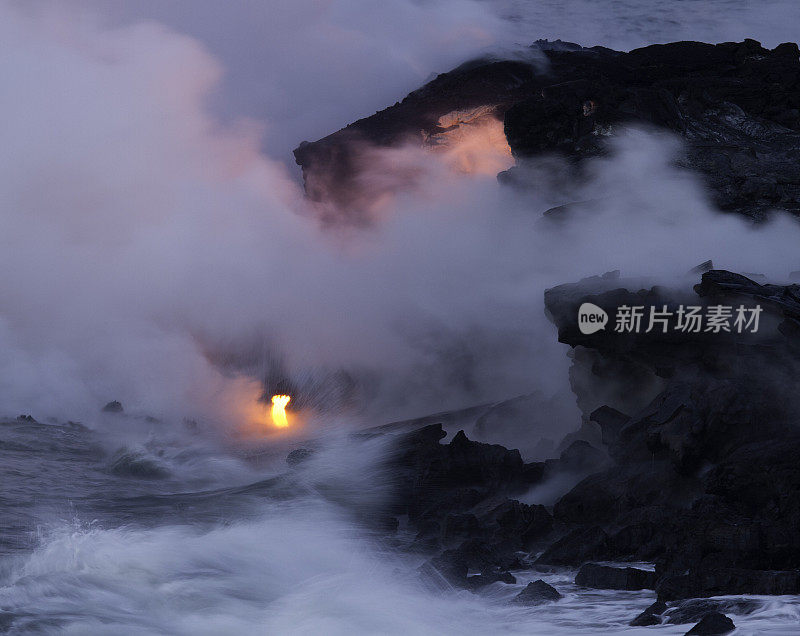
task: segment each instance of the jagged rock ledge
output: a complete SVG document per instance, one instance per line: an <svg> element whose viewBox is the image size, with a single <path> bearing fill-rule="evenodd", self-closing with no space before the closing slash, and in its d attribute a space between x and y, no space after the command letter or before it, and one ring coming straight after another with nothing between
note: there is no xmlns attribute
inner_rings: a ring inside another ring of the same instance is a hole
<svg viewBox="0 0 800 636"><path fill-rule="evenodd" d="M655 589L660 601L632 620L636 625L698 621L711 612L732 610L714 599L701 606L681 600L733 594L800 594L800 440L794 390L796 383L800 286L764 285L732 272L711 270L695 285L693 303L762 303L765 315L756 343L747 339L756 334L581 334L576 328L577 308L581 302L674 305L684 294L659 287L629 291L625 280L607 275L548 290L545 303L562 341L576 348L575 367L590 366L597 385L625 386L631 377L652 376L661 382L640 382L629 391L606 392L618 399L586 413L589 424L602 430L603 449L593 449L584 441L575 441L557 459L526 463L517 451L469 440L462 430L445 445L441 423L394 435L387 467L396 490L383 509L370 512L384 530L394 534L398 518L405 518L415 537L402 547L428 556L421 573L473 591L494 582L515 583L515 570L578 567L577 585L613 589ZM577 469L589 474L551 507L521 503L517 498L562 471ZM614 568L595 562L654 561L655 572L632 567ZM558 599L552 592L536 599L534 586L530 603ZM648 392L652 392L644 407L633 408ZM591 395L604 394L596 385Z"/></svg>
<svg viewBox="0 0 800 636"><path fill-rule="evenodd" d="M600 47L586 48L566 43L539 41L530 48L539 55L529 62L489 59L470 62L441 75L392 106L313 143L303 142L295 151L295 159L302 168L307 193L312 199L330 201L344 210L364 202L358 176L365 166L361 156L365 146L389 147L408 142L422 144L449 129L458 118L450 114L472 112L502 120L506 139L518 164L524 164L526 157L559 152L575 160L605 152L607 140L624 124L638 123L670 131L684 138L686 151L680 163L702 173L719 208L761 219L771 208L800 213L800 171L796 158L800 145L800 62L796 43L783 43L771 51L750 39L735 43L710 44L689 42L653 45L623 53ZM501 175L506 182L524 182L524 172L513 168Z"/></svg>

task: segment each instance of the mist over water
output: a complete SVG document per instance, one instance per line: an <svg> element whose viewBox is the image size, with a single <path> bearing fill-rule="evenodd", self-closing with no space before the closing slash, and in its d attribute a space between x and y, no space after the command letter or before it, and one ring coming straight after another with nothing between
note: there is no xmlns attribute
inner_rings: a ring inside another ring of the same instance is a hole
<svg viewBox="0 0 800 636"><path fill-rule="evenodd" d="M572 573L518 573L518 586L493 585L478 594L450 589L444 582L422 582L414 571L422 558L402 556L357 524L333 500L369 501L385 494L386 477L375 469L382 452L380 442L337 441L294 474L282 488L275 480L274 464L233 474L204 461L206 490L183 492L179 489L200 483L181 474L181 465L203 458L191 445L184 446L182 458L161 459L173 476L165 480L144 481L108 472L108 457L93 451L97 442L89 432L55 425L4 424L4 435L13 427L14 439L26 443L29 472L56 473L65 490L42 498L32 531L19 534L16 547L7 543L14 525L4 520L4 555L0 572L0 618L16 633L120 634L208 634L233 633L350 634L354 633L417 634L599 634L618 633L631 616L653 600L651 592L616 592L575 587ZM756 612L736 618L742 634L789 634L800 613L796 597L765 597ZM520 587L541 577L565 594L557 606L521 607L507 604ZM6 459L4 466L4 495L26 482L10 470ZM687 626L663 625L660 634L684 634ZM40 451L40 463L30 466L30 451ZM280 494L286 489L293 493L287 501Z"/></svg>
<svg viewBox="0 0 800 636"><path fill-rule="evenodd" d="M389 552L319 493L319 483L333 481L348 500L382 496L382 486L364 490L381 450L342 443L336 431L538 392L553 400L532 435L559 438L581 423L568 383L568 359L542 309L544 288L615 269L669 284L701 261L782 280L799 267L797 221L780 216L757 228L712 209L699 178L674 166L679 141L647 130L630 130L609 156L592 162L587 182L559 182L557 157L530 166L540 186L522 194L498 185L492 170L465 173L444 154L409 148L377 151L382 165L410 167L414 178L388 190L367 228L325 226L317 205L305 199L289 151L304 139L316 139L394 102L435 74L485 51L509 51L543 36L622 48L687 37L715 41L756 37L771 46L792 38L794 3L676 2L672 13L652 2L387 2L368 6L352 1L281 3L87 2L0 2L1 145L0 154L0 415L31 414L57 423L6 425L9 510L0 594L1 616L25 617L27 628L72 633L576 633L607 633L644 604L645 593L622 594L612 605L571 589L554 617L542 610L509 609L495 588L485 596L420 589L412 564ZM252 432L265 433L264 381L273 372L318 387L342 373L356 386L349 400L313 410L300 436L323 434L330 452L295 478L299 496L288 503L269 500L260 484L284 471L283 458L292 438L277 439L267 462L246 461ZM541 223L544 210L571 201L592 201L588 209L560 226ZM797 607L773 601L753 621L797 616ZM113 398L126 405L124 420L98 413ZM368 176L377 190L393 176L377 171ZM478 145L473 151L495 162L497 148Z"/></svg>
<svg viewBox="0 0 800 636"><path fill-rule="evenodd" d="M498 186L491 169L465 175L446 154L410 149L373 152L366 188L381 192L402 165L414 184L393 183L367 231L330 229L314 222L321 213L304 197L287 152L304 138L322 135L367 112L354 106L365 89L384 107L387 91L407 92L430 74L487 49L514 45L523 26L501 3L398 1L368 11L354 1L291 8L261 3L141 3L134 9L111 3L4 5L5 146L2 152L5 241L0 339L9 353L0 364L3 411L87 420L110 398L156 417L214 417L232 424L255 415L260 384L276 365L289 377L325 377L342 370L356 379L358 408L387 419L511 397L532 390L567 364L541 312L542 291L547 286L615 269L631 274L673 275L711 257L720 265L784 277L793 268L794 223L779 219L754 235L739 219L720 219L710 208L698 179L671 166L677 142L645 131L632 132L612 159L596 161L588 185L548 178L561 168L549 161L539 167L541 187L521 196ZM665 21L648 3L629 3L631 21L617 20L606 44L623 47ZM590 215L553 231L536 222L542 211L556 204L596 200ZM527 20L557 19L546 3L530 3ZM427 26L410 37L397 35L397 21ZM472 157L491 156L496 150L483 139L471 149ZM700 38L725 39L721 35L690 22ZM724 3L727 14L751 11L745 3ZM262 105L261 118L243 105L247 98ZM317 132L305 125L306 114L325 127ZM272 101L277 94L293 108L281 109ZM380 81L369 81L372 67L381 68ZM289 135L287 144L274 141L274 132ZM621 5L611 2L607 13L616 17ZM688 2L682 11L699 12L698 3ZM354 94L352 81L368 87Z"/></svg>

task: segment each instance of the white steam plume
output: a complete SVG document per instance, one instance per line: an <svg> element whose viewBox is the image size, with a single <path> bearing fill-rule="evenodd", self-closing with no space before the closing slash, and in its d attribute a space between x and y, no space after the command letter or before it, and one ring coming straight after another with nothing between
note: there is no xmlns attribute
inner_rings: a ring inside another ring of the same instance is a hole
<svg viewBox="0 0 800 636"><path fill-rule="evenodd" d="M740 219L713 214L696 179L672 167L673 140L641 131L622 140L613 158L597 161L590 184L562 191L546 186L524 196L500 187L492 176L454 174L436 154L409 147L382 152L418 164L425 177L412 189L397 196L378 228L347 236L327 235L316 225L294 177L261 150L261 130L248 121L220 122L206 103L220 80L221 65L195 40L151 22L110 29L60 12L27 15L6 4L0 10L0 80L3 84L1 169L0 389L2 412L89 419L105 401L116 398L132 408L161 416L210 415L236 423L249 416L261 388L259 373L244 374L209 363L206 352L246 343L234 356L270 352L281 357L289 375L343 368L369 380L373 409L386 418L504 398L540 387L549 392L565 389L567 360L541 310L544 287L617 268L628 274L672 275L711 257L720 266L781 275L794 268L798 231L793 221L781 218L756 232ZM538 222L542 210L567 200L598 200L593 212L564 227L548 228ZM563 413L552 414L553 425L574 426L574 408L569 397Z"/></svg>

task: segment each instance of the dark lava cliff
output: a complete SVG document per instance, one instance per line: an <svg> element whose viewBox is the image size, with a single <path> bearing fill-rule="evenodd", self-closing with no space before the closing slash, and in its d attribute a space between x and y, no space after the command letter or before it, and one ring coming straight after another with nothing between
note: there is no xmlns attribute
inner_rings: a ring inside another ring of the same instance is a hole
<svg viewBox="0 0 800 636"><path fill-rule="evenodd" d="M525 463L518 451L470 440L461 430L446 443L442 424L431 424L406 433L377 428L375 434L391 435L393 452L386 461L393 497L362 517L379 530L396 536L397 546L428 557L420 573L472 591L495 582L514 583L516 570L579 568L575 583L586 587L657 591L661 609L649 608L636 624L660 624L663 612L680 610L688 599L727 595L800 594L800 410L796 395L800 341L800 285L767 285L727 271L710 270L693 289L639 288L637 284L610 274L547 290L546 306L561 340L575 349L573 366L593 379L572 385L585 408L608 386L628 388L624 391L606 391L609 401L593 408L584 427L597 429L599 441L594 444L577 438L552 460ZM664 307L691 301L701 306L744 303L764 308L758 333L619 333L579 334L576 309L586 301L609 309L624 304ZM566 473L586 475L551 506L523 503L527 492ZM655 562L655 571L597 564L597 562ZM396 534L400 519L407 531ZM714 610L714 600L702 607Z"/></svg>
<svg viewBox="0 0 800 636"><path fill-rule="evenodd" d="M551 153L563 154L576 161L604 152L608 140L625 124L638 124L671 131L686 141L681 163L702 173L718 208L760 219L770 208L800 213L800 164L795 160L800 147L800 64L797 44L787 42L769 51L752 39L737 43L712 44L685 42L650 46L624 53L599 47L587 48L561 42L537 42L531 50L539 55L529 61L476 60L441 75L392 106L313 143L304 142L295 152L296 161L302 168L308 195L313 199L330 201L345 210L362 201L358 176L364 165L361 155L364 146L390 147L405 143L423 144L444 131L442 125L452 125L448 113L490 114L503 122L505 136L519 167L529 157ZM506 182L524 182L514 167L502 175Z"/></svg>

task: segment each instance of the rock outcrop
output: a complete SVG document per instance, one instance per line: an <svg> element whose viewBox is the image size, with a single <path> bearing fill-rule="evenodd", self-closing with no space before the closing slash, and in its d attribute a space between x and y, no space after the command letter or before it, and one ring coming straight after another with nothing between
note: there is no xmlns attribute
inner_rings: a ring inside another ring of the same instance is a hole
<svg viewBox="0 0 800 636"><path fill-rule="evenodd" d="M687 636L692 635L719 636L733 632L736 626L730 618L717 612L708 614L701 619L700 622L687 632Z"/></svg>
<svg viewBox="0 0 800 636"><path fill-rule="evenodd" d="M588 414L600 425L614 465L587 477L556 503L553 513L555 523L571 529L560 542L590 532L592 559L656 560L657 593L665 600L726 594L794 594L800 592L800 542L794 529L800 524L800 471L795 460L800 449L800 431L793 391L797 376L797 326L800 286L763 285L731 272L714 270L704 273L692 299L662 288L628 290L624 280L595 278L549 290L546 295L547 310L559 331L559 339L585 352L574 363L593 365L598 383L625 384L631 376L658 376L665 382L648 406L626 416L624 399ZM763 310L759 333L716 332L618 333L612 329L585 336L577 328L577 306L590 301L611 311L624 304L674 308L678 300L704 307L714 304L761 306ZM586 550L575 552L575 566L588 557Z"/></svg>
<svg viewBox="0 0 800 636"><path fill-rule="evenodd" d="M576 161L606 152L607 142L623 125L638 124L672 132L686 141L681 164L701 172L719 208L759 219L771 208L800 214L800 170L795 159L800 148L800 63L797 44L785 43L769 51L754 40L716 44L681 42L649 46L624 53L600 47L585 48L564 43L538 42L532 46L532 61L475 60L441 75L392 106L313 143L303 142L295 152L296 162L302 167L307 193L312 199L329 201L345 210L364 201L359 175L370 163L363 149L393 147L406 143L425 145L462 121L452 113L474 112L503 122L506 140L519 165L536 155L558 153ZM524 170L514 168L501 174L504 181L524 184Z"/></svg>
<svg viewBox="0 0 800 636"><path fill-rule="evenodd" d="M660 377L663 383L644 408L627 410L636 401L623 391L618 401L586 412L587 421L601 429L605 453L584 442L574 442L557 459L525 463L517 451L469 440L462 430L447 443L440 423L395 436L389 466L395 488L388 514L405 518L416 535L409 548L430 555L422 571L446 580L451 585L474 590L494 582L513 582L515 569L577 567L576 585L626 590L655 589L661 602L732 594L800 594L800 472L800 434L793 388L796 384L798 286L763 285L727 271L706 271L693 292L640 287L615 277L596 277L548 290L545 303L562 341L588 354L574 357L574 365L591 364L596 383L624 384L641 373ZM617 303L675 306L677 298L703 306L709 303L761 303L763 314L759 332L634 333L598 332L586 337L575 328L579 304L590 301L612 312ZM549 508L518 501L523 493L568 469L590 473ZM665 607L662 602L633 619L637 625L662 623ZM656 572L596 563L606 561L652 561ZM668 623L692 608L673 604Z"/></svg>
<svg viewBox="0 0 800 636"><path fill-rule="evenodd" d="M607 566L591 563L587 563L581 567L575 579L575 583L580 586L601 589L630 590L653 589L655 584L655 573L631 567L622 568Z"/></svg>
<svg viewBox="0 0 800 636"><path fill-rule="evenodd" d="M513 600L514 603L525 605L538 605L559 600L564 596L553 587L540 579L528 584Z"/></svg>
<svg viewBox="0 0 800 636"><path fill-rule="evenodd" d="M518 451L472 441L461 431L447 444L439 443L446 435L440 424L435 424L398 436L390 466L395 486L391 514L406 516L417 534L411 549L436 554L422 570L429 573L437 573L451 584L472 589L496 581L509 581L508 570L523 567L517 552L532 550L548 536L552 528L552 517L544 506L524 504L513 498L543 479L544 463L523 463ZM467 577L468 571L480 571L480 578Z"/></svg>

